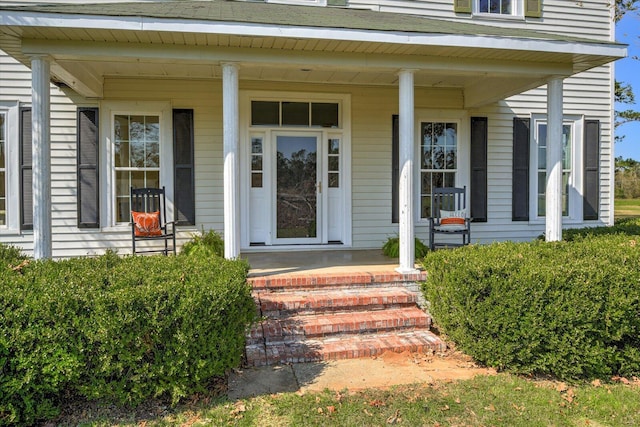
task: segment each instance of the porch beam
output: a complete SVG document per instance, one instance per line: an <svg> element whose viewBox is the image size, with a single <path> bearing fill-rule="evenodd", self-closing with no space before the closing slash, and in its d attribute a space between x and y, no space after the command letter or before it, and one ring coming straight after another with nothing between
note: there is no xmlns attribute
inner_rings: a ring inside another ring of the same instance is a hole
<svg viewBox="0 0 640 427"><path fill-rule="evenodd" d="M95 76L92 72L87 70L83 64L62 64L55 61L51 63L51 74L79 94L87 98L102 98L103 94L103 78Z"/></svg>
<svg viewBox="0 0 640 427"><path fill-rule="evenodd" d="M47 56L35 56L31 58L32 82L32 168L33 174L32 181L33 203L33 258L38 259L49 259L52 255L51 191L50 130L50 62Z"/></svg>
<svg viewBox="0 0 640 427"><path fill-rule="evenodd" d="M573 65L569 62L516 61L509 59L487 59L452 57L429 55L391 55L368 53L342 52L302 51L275 49L264 49L233 47L173 45L142 43L98 42L25 39L22 43L22 50L25 54L47 52L61 62L68 60L81 61L116 61L126 59L133 61L188 62L196 63L229 62L255 64L274 64L286 66L313 66L325 69L336 67L343 69L359 69L363 68L385 70L412 69L425 71L468 74L481 72L487 74L533 76L569 75L573 73Z"/></svg>
<svg viewBox="0 0 640 427"><path fill-rule="evenodd" d="M402 70L399 74L399 168L400 172L399 181L399 258L400 266L395 270L404 274L415 273L415 245L413 195L414 191L413 184L414 138L414 70Z"/></svg>
<svg viewBox="0 0 640 427"><path fill-rule="evenodd" d="M224 63L222 67L223 117L223 154L224 158L223 173L224 239L224 252L225 258L230 259L238 258L240 254L239 199L239 90L238 65L231 63Z"/></svg>
<svg viewBox="0 0 640 427"><path fill-rule="evenodd" d="M550 80L547 86L547 144L546 151L547 175L545 199L546 204L545 217L545 237L548 242L558 241L562 240L562 168L563 146L562 142L563 132L563 79L558 77Z"/></svg>

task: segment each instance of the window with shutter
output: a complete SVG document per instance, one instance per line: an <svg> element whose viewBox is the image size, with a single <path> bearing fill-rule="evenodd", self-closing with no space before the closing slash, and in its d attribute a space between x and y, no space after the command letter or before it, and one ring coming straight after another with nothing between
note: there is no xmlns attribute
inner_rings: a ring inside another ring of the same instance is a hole
<svg viewBox="0 0 640 427"><path fill-rule="evenodd" d="M504 17L541 17L541 0L454 0L454 11L457 13L472 13L479 16Z"/></svg>

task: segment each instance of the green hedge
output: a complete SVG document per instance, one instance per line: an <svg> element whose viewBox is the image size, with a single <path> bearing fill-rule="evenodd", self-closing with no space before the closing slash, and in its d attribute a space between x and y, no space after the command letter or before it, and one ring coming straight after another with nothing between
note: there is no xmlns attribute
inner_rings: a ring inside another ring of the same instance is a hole
<svg viewBox="0 0 640 427"><path fill-rule="evenodd" d="M27 424L56 416L62 398L76 396L134 405L150 397L169 397L175 402L182 397L202 390L212 378L225 375L228 369L239 365L244 346L244 334L255 314L255 305L246 282L247 264L240 261L228 261L216 256L138 257L119 257L111 253L98 258L35 262L14 270L23 259L12 252L0 248L0 256L11 255L0 259L0 424Z"/></svg>
<svg viewBox="0 0 640 427"><path fill-rule="evenodd" d="M482 246L471 246L451 251L438 251L427 256L423 263L429 277L422 288L436 323L457 346L480 362L500 369L523 374L547 374L566 379L640 375L640 236L621 233L580 238L577 231L572 242L499 243Z"/></svg>

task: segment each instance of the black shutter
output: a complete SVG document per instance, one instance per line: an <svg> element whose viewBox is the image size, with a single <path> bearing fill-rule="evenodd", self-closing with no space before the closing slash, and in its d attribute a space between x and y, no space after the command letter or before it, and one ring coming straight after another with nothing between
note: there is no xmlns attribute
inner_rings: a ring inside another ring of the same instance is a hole
<svg viewBox="0 0 640 427"><path fill-rule="evenodd" d="M78 228L96 228L100 227L99 206L99 131L98 120L99 112L98 108L78 108L77 115L77 222Z"/></svg>
<svg viewBox="0 0 640 427"><path fill-rule="evenodd" d="M584 184L583 217L584 220L598 220L600 185L599 167L600 161L600 124L599 120L585 120L584 151Z"/></svg>
<svg viewBox="0 0 640 427"><path fill-rule="evenodd" d="M529 174L530 130L530 119L515 117L513 125L513 163L512 186L512 221L529 221Z"/></svg>
<svg viewBox="0 0 640 427"><path fill-rule="evenodd" d="M20 226L21 230L33 230L33 204L32 169L32 113L29 107L20 108L20 202Z"/></svg>
<svg viewBox="0 0 640 427"><path fill-rule="evenodd" d="M392 223L399 223L399 115L393 115L392 118Z"/></svg>
<svg viewBox="0 0 640 427"><path fill-rule="evenodd" d="M174 184L175 220L177 225L195 225L195 194L194 171L194 134L193 113L193 109L173 109L173 116L174 158Z"/></svg>
<svg viewBox="0 0 640 427"><path fill-rule="evenodd" d="M470 202L471 209L470 213L474 222L487 222L487 155L488 133L488 121L486 117L471 117L471 169Z"/></svg>
<svg viewBox="0 0 640 427"><path fill-rule="evenodd" d="M541 10L542 8L542 0L525 0L525 9L524 13L525 17L535 17L539 18L542 14Z"/></svg>

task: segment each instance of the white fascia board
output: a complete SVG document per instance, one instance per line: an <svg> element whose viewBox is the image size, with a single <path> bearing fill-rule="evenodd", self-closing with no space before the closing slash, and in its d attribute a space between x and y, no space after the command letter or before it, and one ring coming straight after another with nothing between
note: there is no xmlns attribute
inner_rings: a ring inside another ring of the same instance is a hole
<svg viewBox="0 0 640 427"><path fill-rule="evenodd" d="M316 27L279 26L266 24L238 23L219 21L205 21L178 19L165 19L142 17L118 17L5 11L0 17L0 25L116 30L150 31L188 33L221 34L243 36L272 37L370 42L428 46L468 47L570 54L595 56L624 57L628 54L626 46L607 43L593 43L585 42L482 35L460 35L435 33L431 34L419 33Z"/></svg>

